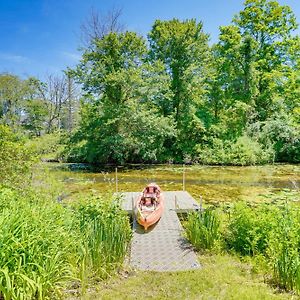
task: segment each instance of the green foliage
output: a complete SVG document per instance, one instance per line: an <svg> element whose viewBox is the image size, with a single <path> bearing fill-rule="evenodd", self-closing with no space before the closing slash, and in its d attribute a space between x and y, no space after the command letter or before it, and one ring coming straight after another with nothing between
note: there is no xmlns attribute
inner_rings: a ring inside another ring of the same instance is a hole
<svg viewBox="0 0 300 300"><path fill-rule="evenodd" d="M141 62L146 52L145 41L135 33L132 32L118 33L113 32L108 34L101 39L95 39L93 42L93 49L88 48L84 53L81 62L75 70L69 70L69 74L73 76L77 81L83 85L83 89L90 95L95 95L98 101L105 102L112 104L121 104L135 97L139 91L138 88L141 82Z"/></svg>
<svg viewBox="0 0 300 300"><path fill-rule="evenodd" d="M169 21L156 20L149 34L150 50L149 55L150 61L163 63L165 72L169 77L168 84L170 90L169 97L165 100L161 108L165 115L173 116L178 131L176 139L171 146L174 152L175 158L182 160L185 154L191 154L196 143L199 142L204 128L203 122L199 119L196 113L197 109L202 105L207 89L205 82L209 72L210 56L210 52L208 46L208 37L203 31L202 23L198 23L194 20L179 21L178 19L173 19Z"/></svg>
<svg viewBox="0 0 300 300"><path fill-rule="evenodd" d="M228 233L226 240L228 247L243 255L254 255L259 253L264 254L266 251L268 244L270 232L273 230L276 225L275 220L276 211L266 206L262 205L254 209L243 203L237 203L234 207L230 215L230 218L228 226Z"/></svg>
<svg viewBox="0 0 300 300"><path fill-rule="evenodd" d="M29 176L29 171L34 161L32 153L24 144L16 134L14 134L8 126L0 125L0 167L1 171L0 176L0 182L3 184L10 184L26 186L28 184Z"/></svg>
<svg viewBox="0 0 300 300"><path fill-rule="evenodd" d="M58 132L47 134L46 134L42 136L29 139L26 143L26 147L30 149L37 155L41 155L43 156L47 154L53 154L53 153L57 154L62 146L62 141L64 137L65 136Z"/></svg>
<svg viewBox="0 0 300 300"><path fill-rule="evenodd" d="M63 154L67 161L122 164L130 162L170 162L199 161L203 163L249 165L270 162L300 162L299 143L299 98L300 36L293 33L298 27L295 16L289 7L270 0L246 0L243 8L233 19L231 24L220 27L219 41L210 47L208 43L209 37L203 30L203 24L194 20L156 20L148 34L148 41L134 32L109 32L91 40L90 45L83 50L82 59L76 67L67 71L67 77L58 78L51 76L44 83L34 78L23 80L16 76L8 74L0 74L0 122L9 125L13 131L23 130L27 135L38 136L58 130L67 130L71 137ZM79 83L83 91L78 114L72 79ZM82 117L77 124L77 114Z"/></svg>
<svg viewBox="0 0 300 300"><path fill-rule="evenodd" d="M228 163L236 165L248 165L263 164L268 162L272 162L274 153L272 149L268 148L265 148L260 144L247 136L240 136L236 142L231 144L228 155Z"/></svg>
<svg viewBox="0 0 300 300"><path fill-rule="evenodd" d="M83 244L83 252L85 263L95 271L98 276L105 277L122 264L127 250L127 244L131 237L131 230L130 225L124 211L121 210L118 202L99 201L99 197L94 199L80 203L77 208L77 216Z"/></svg>
<svg viewBox="0 0 300 300"><path fill-rule="evenodd" d="M277 119L269 119L264 122L259 122L252 124L248 129L250 135L252 136L262 144L267 144L271 145L274 150L275 161L292 162L300 162L300 133L299 126L295 125L292 123L289 115L281 114L277 114Z"/></svg>
<svg viewBox="0 0 300 300"><path fill-rule="evenodd" d="M196 160L202 163L209 164L216 164L239 165L252 165L268 163L273 161L274 152L271 146L267 148L253 139L247 136L241 136L234 142L228 141L224 141L220 139L216 138L211 139L209 145L203 147L199 145L196 149L197 154L196 156Z"/></svg>
<svg viewBox="0 0 300 300"><path fill-rule="evenodd" d="M47 105L44 100L36 99L29 99L25 104L25 108L24 110L26 114L26 118L23 122L23 127L27 130L34 136L40 136L42 131L43 130L45 126L44 126L48 112Z"/></svg>
<svg viewBox="0 0 300 300"><path fill-rule="evenodd" d="M14 130L19 124L20 126L21 118L20 112L23 104L26 98L28 90L28 81L23 81L17 76L9 74L0 74L0 123L11 126Z"/></svg>
<svg viewBox="0 0 300 300"><path fill-rule="evenodd" d="M274 279L280 286L286 289L300 291L300 240L299 236L300 228L299 210L291 207L289 205L285 204L280 214L277 215L276 226L271 233L268 252L270 259L270 264L273 269Z"/></svg>
<svg viewBox="0 0 300 300"><path fill-rule="evenodd" d="M75 71L69 71L77 80L84 85L84 89L89 93L82 105L80 126L71 139L65 152L66 160L86 161L94 163L118 163L142 161L158 161L164 159L164 142L166 138L174 136L174 132L171 120L160 115L155 107L143 101L143 61L146 49L144 40L133 33L128 32L124 33L111 33L99 40L95 40L96 50L85 52L82 62ZM97 77L97 85L95 85L95 77Z"/></svg>
<svg viewBox="0 0 300 300"><path fill-rule="evenodd" d="M0 187L0 222L1 228L0 243L2 252L0 259L0 295L6 299L51 299L60 297L62 288L70 285L72 281L81 279L82 284L90 277L95 275L99 278L103 278L115 271L123 261L131 234L130 225L127 217L121 210L117 203L113 202L109 199L102 199L98 198L83 202L71 208L51 201L46 195L28 192L21 194L12 189Z"/></svg>
<svg viewBox="0 0 300 300"><path fill-rule="evenodd" d="M74 253L74 248L76 241L75 237L70 230L70 215L66 210L64 213L61 206L39 201L34 197L29 197L25 200L18 194L6 189L1 189L0 197L2 205L0 214L1 232L0 241L2 252L0 263L0 290L5 299L31 299L35 297L42 299L53 293L53 296L58 295L58 289L65 281L70 279L72 275L71 253Z"/></svg>
<svg viewBox="0 0 300 300"><path fill-rule="evenodd" d="M166 138L174 135L174 130L171 122L167 119L158 115L155 109L148 108L141 104L131 103L122 107L110 105L109 107L105 107L103 112L100 116L97 112L98 104L87 104L82 112L82 125L79 131L76 132L71 139L69 145L64 153L67 160L74 161L84 161L101 164L115 162L113 163L138 162L144 161L149 162L156 162L164 159L165 151L163 146Z"/></svg>
<svg viewBox="0 0 300 300"><path fill-rule="evenodd" d="M217 239L219 244L225 246L224 250L233 251L239 255L244 256L250 256L254 257L254 261L262 261L265 269L264 272L271 273L273 282L277 285L287 290L293 290L300 293L300 221L299 209L297 205L288 204L288 199L293 200L293 194L284 193L284 197L278 200L274 195L272 205L265 203L258 204L250 206L242 202L237 203L222 213L212 210L208 210L206 215L197 212L189 215L188 220L185 224L188 238L195 247L200 250L205 249L211 249Z"/></svg>
<svg viewBox="0 0 300 300"><path fill-rule="evenodd" d="M215 246L220 234L220 221L219 217L218 212L210 208L208 208L203 211L195 212L188 215L188 218L185 227L187 237L195 247L196 249L201 250L211 249Z"/></svg>

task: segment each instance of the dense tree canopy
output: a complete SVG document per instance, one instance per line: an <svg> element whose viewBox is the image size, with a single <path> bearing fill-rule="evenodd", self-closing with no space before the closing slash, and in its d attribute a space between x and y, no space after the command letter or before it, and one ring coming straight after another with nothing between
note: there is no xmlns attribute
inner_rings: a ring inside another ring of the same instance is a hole
<svg viewBox="0 0 300 300"><path fill-rule="evenodd" d="M131 32L122 33L112 32L93 41L93 47L88 47L79 66L73 72L74 77L82 84L86 92L83 104L81 125L73 138L80 136L76 144L84 143L85 147L81 157L94 162L157 161L184 161L189 160L213 163L256 163L276 160L285 161L299 161L299 53L300 48L299 37L292 34L298 25L290 8L275 1L261 0L247 0L243 10L233 18L232 24L220 28L219 42L210 48L208 44L208 35L204 33L202 23L195 20L182 21L175 19L168 21L156 20L148 36L149 48L142 38ZM146 110L157 121L155 126L142 112ZM79 151L71 141L70 150ZM150 143L150 137L159 143ZM155 133L147 131L151 127ZM153 155L155 147L159 147Z"/></svg>
<svg viewBox="0 0 300 300"><path fill-rule="evenodd" d="M277 161L300 162L300 37L294 33L298 26L295 16L289 7L270 0L246 0L242 11L237 14L229 25L221 26L218 43L209 46L209 36L204 32L202 23L195 20L156 20L146 39L133 32L121 30L118 11L107 19L99 19L94 15L86 33L88 37L80 63L73 69L69 69L61 79L50 75L44 83L32 77L24 80L13 75L5 74L0 75L0 121L16 130L21 128L31 135L37 136L57 130L67 130L70 135L64 154L68 161L87 161L93 163L162 162L195 162L219 164L253 164ZM76 105L73 79L82 89L81 106Z"/></svg>

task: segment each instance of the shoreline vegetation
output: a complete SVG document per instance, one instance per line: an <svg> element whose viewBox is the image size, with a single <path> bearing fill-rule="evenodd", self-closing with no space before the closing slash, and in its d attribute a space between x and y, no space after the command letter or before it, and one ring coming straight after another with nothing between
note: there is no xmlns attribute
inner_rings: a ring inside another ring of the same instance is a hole
<svg viewBox="0 0 300 300"><path fill-rule="evenodd" d="M88 46L83 48L80 62L72 69L67 69L62 77L50 76L44 82L32 77L24 79L3 72L0 76L0 300L61 299L133 299L139 297L163 299L242 299L300 299L300 223L298 174L300 159L300 85L299 81L300 59L300 37L294 33L298 26L295 16L289 7L270 0L246 0L243 9L233 19L230 25L220 27L219 41L209 46L209 35L204 32L202 23L195 19L155 21L146 38L132 32L97 23L105 29L100 36L89 36ZM130 219L121 209L119 199L113 195L116 182L103 166L120 166L123 170L135 166L143 169L123 184L126 189L140 188L140 180L149 181L159 169L156 164L169 164L162 176L162 188L182 188L182 177L176 177L188 164L190 169L210 165L210 177L200 185L197 173L190 181L191 195L199 197L204 194L208 200L204 205L205 210L192 213L181 220L186 230L186 235L196 249L203 268L192 272L168 273L139 272L131 269L125 262L132 234ZM230 169L232 178L243 178L244 172L234 172L234 168L244 171L254 166L273 164L274 169L280 163L295 164L284 175L284 185L278 180L276 188L269 187L270 179L267 173L262 174L264 181L251 190L242 188L253 184L246 181L235 189L216 171L219 166ZM93 175L85 180L56 173L42 164L40 160L64 162L73 164L69 171L80 175L88 167L100 168L101 181ZM119 25L119 13L113 25Z"/></svg>
<svg viewBox="0 0 300 300"><path fill-rule="evenodd" d="M196 272L169 273L163 274L138 272L130 269L124 262L132 232L129 218L119 207L117 199L104 190L101 196L96 192L84 193L69 201L57 201L62 188L62 183L48 171L32 173L37 162L35 153L25 150L24 145L7 129L1 131L2 136L7 135L1 141L0 161L2 169L0 191L0 219L1 229L0 242L2 249L0 276L0 294L5 299L20 299L83 298L104 298L111 299L116 296L122 297L121 293L128 293L128 299L136 296L136 283L147 279L154 288L158 277L165 281L155 293L158 298L166 299L169 294L172 298L223 295L225 299L234 298L241 294L248 295L250 299L262 298L267 299L293 299L298 296L299 288L298 274L300 270L299 241L300 223L298 203L294 201L294 194L286 189L279 194L266 195L267 201L259 203L233 202L229 206L220 203L215 208L206 203L204 212L196 212L182 220L188 238L199 252L200 261L203 265L202 269ZM148 284L142 283L142 292L148 295ZM165 287L173 291L171 295Z"/></svg>

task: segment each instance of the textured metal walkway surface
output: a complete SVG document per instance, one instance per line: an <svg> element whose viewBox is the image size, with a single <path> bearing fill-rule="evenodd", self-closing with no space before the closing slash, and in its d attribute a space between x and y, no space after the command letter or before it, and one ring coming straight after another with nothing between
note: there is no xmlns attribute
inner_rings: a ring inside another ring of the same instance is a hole
<svg viewBox="0 0 300 300"><path fill-rule="evenodd" d="M134 267L141 270L162 271L179 271L196 269L200 267L196 255L188 241L183 236L183 228L177 215L177 212L186 212L190 210L194 210L198 206L194 199L186 192L182 191L178 192L164 192L165 200L165 208L161 219L157 224L149 228L147 233L138 223L134 222L133 226L134 232L131 247L130 264ZM129 193L124 193L123 209L132 213L132 204L139 194L131 192Z"/></svg>

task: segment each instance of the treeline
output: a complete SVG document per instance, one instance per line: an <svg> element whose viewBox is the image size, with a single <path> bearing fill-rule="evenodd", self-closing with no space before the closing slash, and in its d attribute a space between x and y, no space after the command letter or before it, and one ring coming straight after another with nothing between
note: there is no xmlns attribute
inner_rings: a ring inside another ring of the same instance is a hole
<svg viewBox="0 0 300 300"><path fill-rule="evenodd" d="M202 23L192 19L183 21L176 19L168 21L156 20L146 39L133 32L109 32L93 39L85 50L78 67L68 72L83 88L85 97L80 111L81 120L78 128L71 138L67 153L68 160L86 161L94 163L157 162L195 162L219 164L251 164L277 161L300 162L299 121L299 86L300 38L292 33L298 26L294 15L289 7L280 5L277 1L259 0L247 0L243 10L233 20L231 25L221 27L218 44L209 46L209 37L203 30Z"/></svg>
<svg viewBox="0 0 300 300"><path fill-rule="evenodd" d="M196 162L210 164L258 164L270 162L300 162L300 37L293 32L298 28L295 16L288 6L281 6L277 1L259 0L246 0L242 11L234 17L230 25L220 27L219 41L213 45L209 45L209 35L204 32L202 23L192 19L183 21L176 19L166 21L156 20L146 39L134 32L125 31L119 22L120 12L111 15L102 23L95 15L84 29L87 37L81 60L76 68L67 70L67 77L73 79L82 89L81 105L79 111L79 123L73 129L63 155L66 161L88 162L97 164L116 163ZM68 115L60 111L52 122L58 129L71 128L67 125ZM26 125L31 127L34 122L29 120ZM46 124L50 122L49 115Z"/></svg>
<svg viewBox="0 0 300 300"><path fill-rule="evenodd" d="M7 125L15 132L19 132L24 133L31 137L35 137L61 130L65 130L70 131L74 128L79 105L78 104L79 91L73 80L65 75L61 76L48 75L44 81L31 77L24 79L12 74L4 73L0 75L0 121L2 125Z"/></svg>

